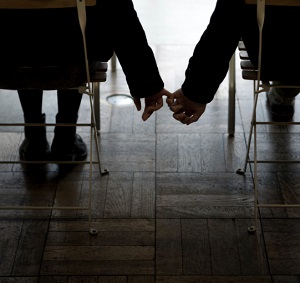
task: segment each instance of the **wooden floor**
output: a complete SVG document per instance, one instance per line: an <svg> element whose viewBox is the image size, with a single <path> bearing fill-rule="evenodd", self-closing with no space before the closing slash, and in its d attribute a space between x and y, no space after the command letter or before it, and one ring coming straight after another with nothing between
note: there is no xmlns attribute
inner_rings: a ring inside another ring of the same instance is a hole
<svg viewBox="0 0 300 283"><path fill-rule="evenodd" d="M171 117L171 113L166 105L146 122L141 121L141 113L136 111L133 104L122 106L109 104L106 99L113 94L129 94L120 65L114 73L109 68L107 81L101 85L101 126L100 141L102 169L109 169L109 174L100 176L97 166L93 167L92 227L99 230L98 235L89 235L87 211L0 211L0 283L7 283L71 283L75 282L112 283L266 283L300 283L300 209L260 209L260 228L257 234L248 234L247 227L253 224L253 181L250 169L243 177L234 172L243 165L252 100L251 95L252 84L241 79L237 61L236 134L232 137L227 135L228 79L225 79L203 117L198 123L189 126L181 125ZM0 167L0 205L87 205L88 199L89 165L79 165L68 170L55 165L28 167L3 163ZM152 26L149 18L155 11L153 3L165 9L170 0L153 1L137 0L135 4L143 22L167 88L172 91L180 87L188 59L193 51L193 40L201 35L213 6L210 0L188 0L189 4L194 4L204 16L199 21L200 28L179 42L182 25L177 38L167 39L157 36L157 25L168 26L177 24L161 18ZM259 201L300 202L300 177L299 164L283 165L260 165L259 183L261 187ZM300 128L262 126L258 134L261 154L271 158L290 156L295 159L300 157ZM18 148L23 138L22 129L0 128L0 159L18 160ZM1 120L23 120L16 93L11 91L1 91ZM56 111L55 92L50 92L45 98L44 107L48 121L52 121ZM263 93L259 102L258 116L263 119L269 119ZM81 106L80 121L88 120L88 101L86 97ZM88 129L79 128L80 133L89 144ZM178 12L183 1L174 1L174 13ZM48 131L50 143L53 136L51 127ZM300 119L300 111L296 110L295 118Z"/></svg>

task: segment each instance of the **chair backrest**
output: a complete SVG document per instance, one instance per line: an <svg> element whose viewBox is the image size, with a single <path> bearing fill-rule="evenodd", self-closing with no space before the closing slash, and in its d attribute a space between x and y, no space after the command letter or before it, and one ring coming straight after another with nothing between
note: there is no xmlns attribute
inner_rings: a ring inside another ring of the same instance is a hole
<svg viewBox="0 0 300 283"><path fill-rule="evenodd" d="M76 0L0 0L0 8L5 9L35 9L54 8L62 8L77 7L77 5ZM88 6L92 6L96 5L96 0L85 0L85 5Z"/></svg>

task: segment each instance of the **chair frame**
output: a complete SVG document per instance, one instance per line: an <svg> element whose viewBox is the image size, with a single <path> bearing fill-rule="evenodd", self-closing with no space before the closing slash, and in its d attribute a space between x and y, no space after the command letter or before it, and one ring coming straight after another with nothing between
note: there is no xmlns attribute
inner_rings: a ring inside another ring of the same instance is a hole
<svg viewBox="0 0 300 283"><path fill-rule="evenodd" d="M82 35L84 50L85 65L87 77L86 84L77 88L80 93L89 95L91 114L91 123L63 124L52 124L48 123L44 124L14 123L2 123L1 126L81 126L86 126L90 127L90 146L89 161L0 161L0 163L11 163L34 164L56 163L59 164L89 164L89 182L88 205L83 207L79 206L0 206L0 210L88 210L89 232L93 235L98 234L97 230L91 227L92 190L92 168L93 164L98 164L100 175L109 174L107 169L102 170L100 162L100 154L98 137L100 126L100 112L95 113L94 100L94 93L98 94L95 98L95 102L99 104L99 82L104 82L106 78L107 63L103 63L103 68L102 73L97 74L97 78L91 78L90 76L85 34L86 22L86 6L94 6L97 0L28 0L24 1L20 0L0 0L0 9L37 9L60 8L68 8L72 7L77 8L78 14L78 18ZM92 155L93 143L93 135L96 146L97 161L93 161ZM99 128L97 130L97 124Z"/></svg>
<svg viewBox="0 0 300 283"><path fill-rule="evenodd" d="M259 203L258 198L258 163L299 163L300 161L296 160L259 160L257 156L257 133L256 129L257 125L264 125L268 124L279 125L284 125L295 124L300 125L300 122L260 122L256 120L256 110L259 94L270 90L270 88L278 87L295 88L300 88L300 86L291 85L289 86L272 85L267 81L261 81L261 70L262 44L263 38L262 34L265 16L265 5L286 6L300 6L300 0L245 0L246 4L257 4L257 18L259 29L259 43L258 66L257 70L253 69L254 67L250 61L241 62L242 69L250 69L250 71L243 71L243 78L253 80L253 86L254 98L252 115L249 135L248 138L247 151L243 169L238 169L237 173L242 175L246 172L247 164L254 163L254 210L255 208L254 215L255 222L253 226L248 227L248 232L256 232L258 225L258 211L260 207L265 208L280 208L284 207L288 208L295 207L300 208L300 204L281 204ZM247 53L241 42L239 48L241 50L240 55L240 59L247 59ZM253 161L249 157L249 153L251 145L252 135L255 137L253 138L254 154Z"/></svg>

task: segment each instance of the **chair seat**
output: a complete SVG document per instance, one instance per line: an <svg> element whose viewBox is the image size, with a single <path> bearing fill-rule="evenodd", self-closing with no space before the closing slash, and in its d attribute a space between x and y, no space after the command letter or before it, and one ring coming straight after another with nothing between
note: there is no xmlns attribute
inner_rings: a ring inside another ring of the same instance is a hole
<svg viewBox="0 0 300 283"><path fill-rule="evenodd" d="M0 88L13 90L24 89L30 89L53 90L77 87L87 82L86 75L85 66L81 64L69 64L67 65L43 66L13 66L1 67L0 74ZM91 82L102 82L106 81L107 62L90 62L90 72Z"/></svg>

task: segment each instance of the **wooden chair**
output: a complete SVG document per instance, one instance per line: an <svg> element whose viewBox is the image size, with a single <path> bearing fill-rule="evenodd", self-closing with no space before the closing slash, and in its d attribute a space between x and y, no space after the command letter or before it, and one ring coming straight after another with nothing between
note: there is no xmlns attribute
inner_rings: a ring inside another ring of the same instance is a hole
<svg viewBox="0 0 300 283"><path fill-rule="evenodd" d="M76 206L74 207L64 206L2 206L0 209L7 210L79 210L88 210L89 218L89 228L91 234L96 234L97 230L91 228L91 214L92 192L92 164L98 164L101 175L109 172L101 169L97 124L94 105L94 99L99 104L99 83L106 80L107 63L99 62L95 62L89 63L85 37L86 19L86 6L94 6L97 0L8 0L0 0L0 9L41 9L64 8L73 8L78 10L78 18L82 35L83 46L83 50L82 54L84 57L85 66L79 65L75 63L71 66L43 66L37 70L35 66L28 67L26 72L19 74L14 70L6 70L0 74L0 88L17 90L20 89L30 89L53 90L70 88L74 89L74 84L80 92L88 95L90 99L91 123L78 123L76 126L90 127L90 146L89 161L67 161L63 162L53 161L30 161L1 161L1 163L27 163L31 164L48 163L61 163L65 164L80 163L86 163L90 165L89 190L89 198L88 205L84 207ZM34 126L33 124L17 123L2 123L1 126ZM96 145L97 161L93 161L92 155L93 143ZM48 126L56 126L56 124L49 124L42 124ZM84 78L80 75L85 68ZM63 76L63 80L59 79Z"/></svg>
<svg viewBox="0 0 300 283"><path fill-rule="evenodd" d="M245 0L246 4L253 4L257 5L257 18L259 29L259 44L258 69L251 63L245 46L241 40L238 47L241 61L242 75L243 79L248 80L252 80L254 83L253 88L254 98L252 116L248 139L247 150L243 169L238 169L237 174L244 174L247 168L247 164L253 164L254 188L254 202L255 212L254 216L255 220L255 224L249 227L247 231L252 232L256 231L258 224L258 209L261 207L266 208L287 207L300 207L300 204L281 204L259 203L258 196L258 163L283 163L292 162L290 163L300 162L296 160L261 160L258 158L257 149L260 145L257 141L257 134L256 130L257 126L266 124L279 125L300 124L297 122L271 122L257 121L256 116L256 111L258 99L258 95L263 92L269 91L272 87L282 87L279 85L274 86L268 81L261 81L261 70L263 38L263 31L265 15L265 5L282 6L300 6L300 0ZM252 145L252 134L253 136L253 146L254 148L253 159L250 159L249 152ZM293 88L299 88L299 85L289 85L284 87ZM269 81L272 81L271 77Z"/></svg>

